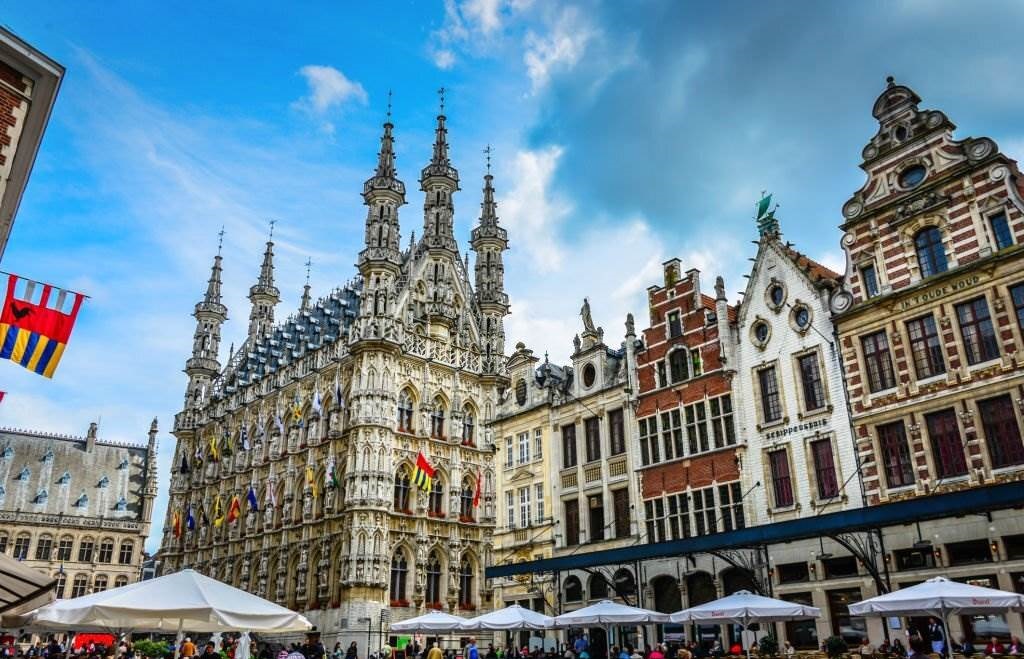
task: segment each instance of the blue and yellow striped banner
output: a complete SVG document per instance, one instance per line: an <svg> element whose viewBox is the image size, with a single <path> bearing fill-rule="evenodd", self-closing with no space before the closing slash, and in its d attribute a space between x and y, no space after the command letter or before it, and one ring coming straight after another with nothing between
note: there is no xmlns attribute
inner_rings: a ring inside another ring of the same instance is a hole
<svg viewBox="0 0 1024 659"><path fill-rule="evenodd" d="M36 373L52 379L64 351L65 344L51 339L38 333L4 323L0 323L0 359L8 359Z"/></svg>

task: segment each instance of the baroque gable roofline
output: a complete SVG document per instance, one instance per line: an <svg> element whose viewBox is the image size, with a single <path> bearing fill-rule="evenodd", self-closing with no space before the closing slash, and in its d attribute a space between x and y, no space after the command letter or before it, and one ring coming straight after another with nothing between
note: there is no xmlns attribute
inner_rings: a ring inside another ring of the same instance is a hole
<svg viewBox="0 0 1024 659"><path fill-rule="evenodd" d="M0 435L16 435L38 439L56 440L61 441L80 443L84 444L88 439L84 436L80 436L18 428L6 427L0 427ZM138 449L145 452L147 445L127 442L120 442L112 440L106 440L96 439L95 446L104 446L117 448Z"/></svg>

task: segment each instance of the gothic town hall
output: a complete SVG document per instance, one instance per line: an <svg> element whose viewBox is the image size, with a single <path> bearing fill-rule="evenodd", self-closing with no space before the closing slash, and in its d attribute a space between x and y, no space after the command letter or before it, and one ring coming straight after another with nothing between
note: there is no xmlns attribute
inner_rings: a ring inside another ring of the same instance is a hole
<svg viewBox="0 0 1024 659"><path fill-rule="evenodd" d="M196 327L192 352L184 367L188 378L184 406L175 421L176 451L172 471L170 501L161 550L164 573L189 567L307 614L315 625L341 631L340 641L364 637L368 620L400 620L434 608L465 614L485 604L481 585L491 549L494 511L492 441L483 434L505 382L500 374L504 351L503 320L510 310L503 280L503 254L508 245L506 230L498 224L491 173L484 176L482 210L469 245L475 254L473 274L453 235L454 194L459 190L459 174L449 161L444 112L438 116L432 158L420 174L424 218L420 236L401 248L399 210L407 203L405 185L396 172L392 123L384 123L377 167L362 189L366 208L365 245L358 258L358 277L314 303L307 288L299 310L282 322L274 319L280 293L274 284L273 241L268 241L257 281L252 287L248 335L242 347L220 362L220 332L228 311L221 298L221 255L215 257L205 297L195 306ZM422 488L413 480L420 453L434 470L432 482Z"/></svg>

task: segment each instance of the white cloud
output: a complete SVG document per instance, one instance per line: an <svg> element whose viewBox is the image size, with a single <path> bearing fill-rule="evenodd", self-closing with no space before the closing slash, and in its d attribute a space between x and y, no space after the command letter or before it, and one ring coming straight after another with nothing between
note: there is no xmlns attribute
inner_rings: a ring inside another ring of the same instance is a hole
<svg viewBox="0 0 1024 659"><path fill-rule="evenodd" d="M846 269L846 262L845 253L839 250L829 250L817 256L814 260L833 271L840 274L844 274Z"/></svg>
<svg viewBox="0 0 1024 659"><path fill-rule="evenodd" d="M500 9L502 4L501 0L465 0L462 5L461 10L465 19L483 34L488 35L500 29L501 25Z"/></svg>
<svg viewBox="0 0 1024 659"><path fill-rule="evenodd" d="M541 35L529 30L524 40L525 51L523 57L532 86L532 91L536 93L546 86L553 74L571 71L583 56L588 44L597 34L596 29L592 27L577 7L566 7L559 15L546 34Z"/></svg>
<svg viewBox="0 0 1024 659"><path fill-rule="evenodd" d="M320 65L306 65L299 70L299 74L305 78L308 86L308 94L296 102L297 107L304 109L314 114L322 115L334 108L339 107L350 101L358 102L365 105L368 101L368 95L361 83L351 80L342 72L335 67Z"/></svg>
<svg viewBox="0 0 1024 659"><path fill-rule="evenodd" d="M558 230L573 210L571 204L549 190L563 150L560 146L550 146L539 150L519 150L510 164L511 171L503 178L514 182L514 187L504 196L499 198L499 209L502 220L524 252L528 254L533 266L543 273L558 269L562 260L562 251L558 244Z"/></svg>
<svg viewBox="0 0 1024 659"><path fill-rule="evenodd" d="M436 66L443 70L448 70L454 66L456 59L454 52L449 49L441 49L433 52L433 59Z"/></svg>

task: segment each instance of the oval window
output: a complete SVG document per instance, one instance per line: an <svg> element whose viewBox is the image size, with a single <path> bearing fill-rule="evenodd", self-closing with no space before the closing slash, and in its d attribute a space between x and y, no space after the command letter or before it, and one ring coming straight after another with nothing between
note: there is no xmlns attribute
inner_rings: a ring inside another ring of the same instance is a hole
<svg viewBox="0 0 1024 659"><path fill-rule="evenodd" d="M906 189L915 187L923 181L927 172L926 168L922 165L912 165L901 172L899 176L899 182L901 186Z"/></svg>
<svg viewBox="0 0 1024 659"><path fill-rule="evenodd" d="M595 367L591 364L587 364L583 370L583 382L585 387L589 387L593 385L596 378L596 372Z"/></svg>
<svg viewBox="0 0 1024 659"><path fill-rule="evenodd" d="M775 284L769 290L769 298L772 304L777 307L783 304L785 297L785 292L782 286Z"/></svg>
<svg viewBox="0 0 1024 659"><path fill-rule="evenodd" d="M766 322L757 322L754 327L754 336L757 341L764 344L768 339L769 333L769 328Z"/></svg>
<svg viewBox="0 0 1024 659"><path fill-rule="evenodd" d="M809 326L810 318L809 310L805 307L801 306L794 311L794 321L798 328L805 329Z"/></svg>

